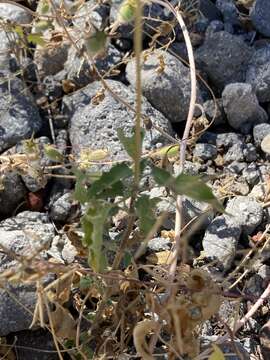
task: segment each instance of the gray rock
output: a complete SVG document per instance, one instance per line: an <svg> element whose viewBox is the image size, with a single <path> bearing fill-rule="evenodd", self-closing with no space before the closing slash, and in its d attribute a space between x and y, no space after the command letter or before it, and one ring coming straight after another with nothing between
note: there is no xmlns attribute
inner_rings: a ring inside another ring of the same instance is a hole
<svg viewBox="0 0 270 360"><path fill-rule="evenodd" d="M232 221L228 216L221 215L215 218L210 224L207 229L202 242L205 257L206 256L218 260L224 267L225 270L229 269L233 261L235 256L238 243L241 233L241 226Z"/></svg>
<svg viewBox="0 0 270 360"><path fill-rule="evenodd" d="M73 23L75 27L82 31L89 29L92 24L97 30L102 31L108 26L109 15L110 11L110 7L106 4L102 4L95 0L84 3L74 15Z"/></svg>
<svg viewBox="0 0 270 360"><path fill-rule="evenodd" d="M260 123L262 124L255 125L253 129L253 136L255 144L259 148L263 139L266 135L270 134L270 124L268 123Z"/></svg>
<svg viewBox="0 0 270 360"><path fill-rule="evenodd" d="M6 74L1 73L0 76L0 153L16 144L23 139L30 138L32 134L37 132L41 127L41 120L36 106L29 92L24 87L22 81L16 78L9 81L3 81Z"/></svg>
<svg viewBox="0 0 270 360"><path fill-rule="evenodd" d="M4 287L0 289L0 313L1 317L0 332L0 336L5 336L12 332L28 329L32 321L32 314L35 308L36 300L36 291L35 286L30 285L26 285L22 284L13 285L9 284ZM12 294L12 297L8 294ZM12 298L14 297L17 301ZM19 305L18 303L23 304Z"/></svg>
<svg viewBox="0 0 270 360"><path fill-rule="evenodd" d="M50 75L54 75L63 70L64 64L68 57L68 49L72 47L65 42L53 47L42 47L38 46L35 51L34 56L34 60L37 66L40 76L43 78Z"/></svg>
<svg viewBox="0 0 270 360"><path fill-rule="evenodd" d="M234 1L232 0L217 0L216 2L216 6L220 11L222 14L224 23L229 23L233 25L239 25L238 12L237 8Z"/></svg>
<svg viewBox="0 0 270 360"><path fill-rule="evenodd" d="M250 84L242 83L233 83L226 86L222 94L222 99L225 112L229 123L234 129L239 130L246 135L254 125L260 123L267 122L268 116L264 109L259 105L258 100Z"/></svg>
<svg viewBox="0 0 270 360"><path fill-rule="evenodd" d="M250 162L256 161L258 157L258 154L256 148L253 144L249 143L244 146L243 152L245 159L245 161Z"/></svg>
<svg viewBox="0 0 270 360"><path fill-rule="evenodd" d="M223 133L217 134L216 139L216 144L218 148L224 148L225 150L234 145L237 143L239 144L243 144L243 136L239 134L231 132L227 132L229 133Z"/></svg>
<svg viewBox="0 0 270 360"><path fill-rule="evenodd" d="M246 77L246 82L250 83L255 91L257 97L260 102L266 102L270 101L270 45L259 49L253 54L251 59L247 70Z"/></svg>
<svg viewBox="0 0 270 360"><path fill-rule="evenodd" d="M26 174L21 174L21 177L25 185L29 191L34 192L40 190L46 186L48 179L46 176L42 176L42 169L48 166L52 165L52 161L47 157L45 153L44 146L50 144L50 140L46 137L41 137L34 140L36 145L39 152L39 157L37 160L29 161L29 172ZM25 146L22 142L5 152L5 154L25 154Z"/></svg>
<svg viewBox="0 0 270 360"><path fill-rule="evenodd" d="M212 0L200 0L199 4L200 8L199 8L204 17L211 21L216 20L220 20L221 18L221 14L217 7L210 1Z"/></svg>
<svg viewBox="0 0 270 360"><path fill-rule="evenodd" d="M66 222L76 211L76 205L74 201L72 193L66 193L63 195L50 205L50 216L53 221L58 222Z"/></svg>
<svg viewBox="0 0 270 360"><path fill-rule="evenodd" d="M131 131L134 126L134 114L130 111L121 103L117 101L106 91L104 99L97 105L90 103L83 108L77 109L71 119L70 130L70 138L74 153L78 153L82 148L94 148L108 149L111 157L113 160L126 158L127 156L117 136L117 129L122 128L126 133ZM169 122L143 98L142 111L160 127L168 133L172 133ZM127 102L133 107L135 104L135 94L132 89L119 82L108 80L107 82L112 89ZM151 149L158 144L164 143L164 139L160 133L154 129L150 132L146 130L143 147L147 150Z"/></svg>
<svg viewBox="0 0 270 360"><path fill-rule="evenodd" d="M206 115L210 122L211 121L214 119L213 126L225 124L226 123L225 119L225 115L223 110L222 99L216 99L216 108L215 105L215 101L213 100L208 100L202 104ZM214 117L215 114L215 119Z"/></svg>
<svg viewBox="0 0 270 360"><path fill-rule="evenodd" d="M69 119L74 115L75 111L79 112L78 111L91 103L91 99L97 94L97 92L103 89L102 84L98 81L91 83L91 85L90 85L74 92L70 95L66 95L63 97L62 104L62 113Z"/></svg>
<svg viewBox="0 0 270 360"><path fill-rule="evenodd" d="M214 159L217 155L217 149L215 145L202 143L197 143L199 144L196 144L193 154L194 157L197 158L204 160L210 160Z"/></svg>
<svg viewBox="0 0 270 360"><path fill-rule="evenodd" d="M185 224L194 219L198 217L199 225L198 229L205 229L209 224L212 220L214 215L213 210L209 209L209 205L205 203L196 201L187 197L183 197L183 223ZM175 222L175 213L176 209L175 204L175 200L173 197L167 196L165 188L156 188L151 189L150 194L150 198L158 197L162 200L158 202L156 209L157 215L159 215L163 212L167 212L168 216L166 220L163 225L167 229L173 229Z"/></svg>
<svg viewBox="0 0 270 360"><path fill-rule="evenodd" d="M143 62L141 75L142 77L142 91L144 95L153 106L162 113L172 122L181 122L186 120L189 106L190 96L190 76L189 69L182 64L177 58L166 52L161 50L158 50L148 56L147 60ZM135 63L134 59L127 64L126 71L127 79L134 88L136 85L136 78ZM160 59L163 59L165 64L164 70L159 73Z"/></svg>
<svg viewBox="0 0 270 360"><path fill-rule="evenodd" d="M170 250L172 246L172 243L169 238L158 237L150 240L147 245L147 249L152 252L156 252L161 251Z"/></svg>
<svg viewBox="0 0 270 360"><path fill-rule="evenodd" d="M87 85L97 79L95 72L93 69L92 65L88 63L85 59L78 55L77 51L74 47L70 47L68 52L68 56L66 61L64 65L64 68L67 74L67 78L73 81L77 86L82 87ZM121 61L122 57L121 53L111 44L109 44L106 51L106 54L95 59L94 63L97 68L103 76L109 69L115 66Z"/></svg>
<svg viewBox="0 0 270 360"><path fill-rule="evenodd" d="M52 335L47 331L43 329L39 329L34 331L28 330L18 332L12 335L16 338L14 345L14 349L16 352L18 359L23 360L55 360L59 359L55 346Z"/></svg>
<svg viewBox="0 0 270 360"><path fill-rule="evenodd" d="M20 24L28 24L32 21L32 17L30 13L22 8L17 6L14 4L1 3L3 4L0 4L0 18L14 22Z"/></svg>
<svg viewBox="0 0 270 360"><path fill-rule="evenodd" d="M3 188L0 192L0 216L7 216L12 214L20 204L24 201L26 193L26 189L21 180L20 176L15 173L6 173L2 181Z"/></svg>
<svg viewBox="0 0 270 360"><path fill-rule="evenodd" d="M235 161L233 161L226 167L225 172L227 168L231 173L237 174L241 174L247 167L248 166L247 163L243 162Z"/></svg>
<svg viewBox="0 0 270 360"><path fill-rule="evenodd" d="M226 152L224 156L224 160L225 164L235 161L239 162L244 161L244 155L243 151L244 149L244 145L240 143L236 143L230 147Z"/></svg>
<svg viewBox="0 0 270 360"><path fill-rule="evenodd" d="M262 205L253 198L244 196L238 196L228 201L226 208L226 212L230 215L231 220L236 224L242 228L243 232L247 234L251 234L262 221L263 217L263 209Z"/></svg>
<svg viewBox="0 0 270 360"><path fill-rule="evenodd" d="M253 186L258 182L260 177L260 173L256 164L257 163L250 163L247 168L244 169L242 175L244 179L248 182L248 184Z"/></svg>
<svg viewBox="0 0 270 360"><path fill-rule="evenodd" d="M50 245L54 235L54 227L46 214L28 211L20 212L16 217L9 218L0 222L0 244L6 249L13 252L18 255L30 255L43 246L45 247Z"/></svg>
<svg viewBox="0 0 270 360"><path fill-rule="evenodd" d="M252 54L252 50L243 42L243 40L224 31L219 31L221 32L209 33L206 37L204 44L197 50L195 54L198 66L207 73L208 76L212 83L217 87L219 91L222 91L225 86L233 82L241 82L245 80L245 75L248 62Z"/></svg>
<svg viewBox="0 0 270 360"><path fill-rule="evenodd" d="M24 256L31 257L31 255L38 257L46 255L41 251L49 247L54 235L54 228L46 214L36 213L27 211L19 214L15 217L5 220L0 223L0 245L4 250L4 255L0 259L0 271L9 270L17 273L20 266L18 262L13 260L13 256L9 255ZM0 315L1 319L0 326L0 336L5 336L10 333L27 329L30 325L32 321L32 315L36 301L36 290L35 285L19 283L15 284L11 283L0 289ZM48 276L45 281L48 282L51 278ZM5 251L9 252L5 256ZM18 302L14 300L16 298Z"/></svg>
<svg viewBox="0 0 270 360"><path fill-rule="evenodd" d="M206 36L210 36L212 34L216 32L220 32L220 31L224 30L224 25L222 21L220 20L214 20L212 21L211 21L206 31Z"/></svg>
<svg viewBox="0 0 270 360"><path fill-rule="evenodd" d="M217 134L209 131L204 131L206 132L203 132L201 136L199 138L197 142L202 143L206 143L214 145L217 145Z"/></svg>
<svg viewBox="0 0 270 360"><path fill-rule="evenodd" d="M269 21L270 15L270 2L267 0L256 0L251 10L250 15L251 20L253 24L257 31L258 31L262 34L267 37L270 37L270 25Z"/></svg>
<svg viewBox="0 0 270 360"><path fill-rule="evenodd" d="M70 264L74 261L75 257L78 253L75 247L72 243L71 241L66 234L62 234L54 237L50 249L46 253L55 259L59 262L63 263Z"/></svg>

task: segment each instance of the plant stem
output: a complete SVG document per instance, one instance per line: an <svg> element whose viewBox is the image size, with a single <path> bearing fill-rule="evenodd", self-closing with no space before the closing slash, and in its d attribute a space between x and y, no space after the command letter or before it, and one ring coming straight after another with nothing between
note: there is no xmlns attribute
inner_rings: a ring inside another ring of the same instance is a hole
<svg viewBox="0 0 270 360"><path fill-rule="evenodd" d="M135 54L136 74L136 106L135 129L136 153L134 161L134 183L136 191L139 187L140 173L140 162L142 149L141 142L141 63L142 41L142 26L141 22L142 18L142 9L141 0L137 0L137 3L135 17L134 45Z"/></svg>

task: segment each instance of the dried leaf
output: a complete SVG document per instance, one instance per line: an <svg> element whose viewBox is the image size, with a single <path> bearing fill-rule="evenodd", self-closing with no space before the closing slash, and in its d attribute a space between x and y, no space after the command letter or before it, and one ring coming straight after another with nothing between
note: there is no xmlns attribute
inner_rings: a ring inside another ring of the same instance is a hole
<svg viewBox="0 0 270 360"><path fill-rule="evenodd" d="M159 252L147 256L147 260L152 264L161 265L165 264L169 264L171 262L172 258L172 252L168 250L163 251Z"/></svg>
<svg viewBox="0 0 270 360"><path fill-rule="evenodd" d="M146 340L146 336L151 332L154 332L158 330L159 324L156 322L152 320L146 320L139 322L135 327L133 333L134 344L138 354L140 355L143 360L154 360L154 358L151 354L149 347Z"/></svg>
<svg viewBox="0 0 270 360"><path fill-rule="evenodd" d="M51 318L55 332L56 336L61 338L64 339L74 339L76 336L76 323L69 311L61 306L59 304L55 303L56 307L55 311L51 312Z"/></svg>

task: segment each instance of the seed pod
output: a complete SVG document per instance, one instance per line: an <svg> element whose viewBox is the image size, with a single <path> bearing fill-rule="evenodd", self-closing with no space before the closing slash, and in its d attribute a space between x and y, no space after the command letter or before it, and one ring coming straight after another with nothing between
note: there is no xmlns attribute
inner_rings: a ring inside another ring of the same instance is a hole
<svg viewBox="0 0 270 360"><path fill-rule="evenodd" d="M137 2L133 0L127 0L123 2L119 9L118 16L118 21L121 23L128 23L132 21L134 19L136 11L136 6Z"/></svg>

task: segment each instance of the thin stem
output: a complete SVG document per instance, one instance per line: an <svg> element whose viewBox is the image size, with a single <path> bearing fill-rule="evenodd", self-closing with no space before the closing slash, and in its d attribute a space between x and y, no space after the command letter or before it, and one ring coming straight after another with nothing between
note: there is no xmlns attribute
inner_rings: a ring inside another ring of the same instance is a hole
<svg viewBox="0 0 270 360"><path fill-rule="evenodd" d="M134 162L135 169L134 172L134 180L135 188L138 189L140 177L140 162L142 149L141 142L141 82L141 63L142 41L142 26L141 22L142 16L142 11L141 0L137 0L137 3L135 17L134 45L135 54L136 74L136 106L135 129L136 151Z"/></svg>

